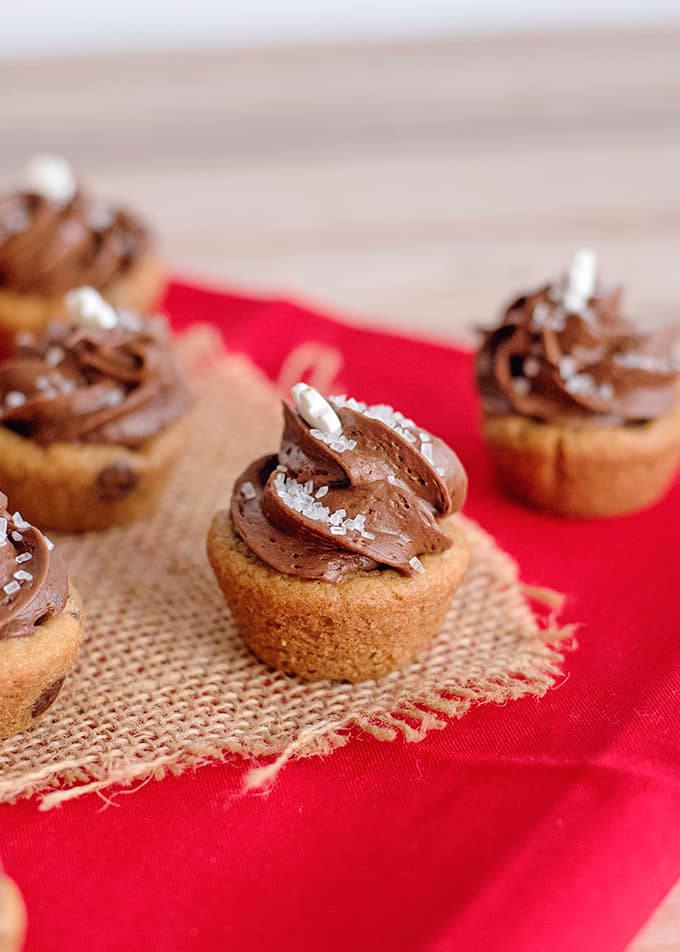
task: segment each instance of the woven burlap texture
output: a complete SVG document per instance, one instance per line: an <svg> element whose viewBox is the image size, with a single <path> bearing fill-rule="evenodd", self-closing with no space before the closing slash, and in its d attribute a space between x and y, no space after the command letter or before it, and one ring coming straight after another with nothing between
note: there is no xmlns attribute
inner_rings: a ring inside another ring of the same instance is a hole
<svg viewBox="0 0 680 952"><path fill-rule="evenodd" d="M328 682L309 683L271 671L256 660L242 643L207 562L206 534L213 513L228 504L233 479L250 459L277 448L282 419L277 391L243 357L223 357L221 342L209 328L198 327L184 335L180 345L198 394L191 448L177 468L154 518L130 527L77 537L54 537L87 607L86 640L76 667L57 702L38 727L0 744L0 803L41 792L42 809L76 796L115 784L128 785L235 754L266 759L247 776L250 787L266 783L289 758L326 753L345 743L352 726L385 741L401 735L413 741L465 712L473 702L504 702L527 695L542 696L559 674L561 656L550 643L559 633L540 629L524 597L514 562L473 522L460 518L471 548L471 567L438 636L416 663L377 682L354 685Z"/></svg>

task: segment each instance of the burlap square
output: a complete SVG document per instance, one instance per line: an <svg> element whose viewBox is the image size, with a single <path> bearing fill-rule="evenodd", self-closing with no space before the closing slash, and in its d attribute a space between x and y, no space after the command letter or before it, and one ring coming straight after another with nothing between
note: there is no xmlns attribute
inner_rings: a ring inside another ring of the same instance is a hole
<svg viewBox="0 0 680 952"><path fill-rule="evenodd" d="M114 784L128 784L234 754L275 760L250 772L250 785L265 783L289 758L329 752L346 741L352 726L385 741L400 735L414 741L481 701L505 702L529 694L542 696L559 674L561 657L552 645L560 632L541 629L525 599L514 562L473 522L460 518L472 550L470 571L436 640L415 664L382 680L358 685L326 682L311 684L268 670L251 655L240 639L207 562L204 539L213 513L228 504L233 478L253 457L277 448L280 435L280 410L277 391L244 358L223 358L221 341L215 331L201 326L185 334L180 345L199 393L191 449L178 467L153 519L131 527L78 537L55 537L85 602L87 615L86 641L76 668L54 707L38 727L0 745L0 803L42 792L42 808Z"/></svg>

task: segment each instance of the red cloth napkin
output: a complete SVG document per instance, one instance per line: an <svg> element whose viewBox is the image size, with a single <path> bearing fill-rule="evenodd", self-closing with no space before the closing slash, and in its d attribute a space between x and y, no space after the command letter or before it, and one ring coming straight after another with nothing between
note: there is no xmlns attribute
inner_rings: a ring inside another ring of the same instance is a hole
<svg viewBox="0 0 680 952"><path fill-rule="evenodd" d="M658 507L634 517L594 523L571 523L525 510L500 496L480 442L470 354L447 346L346 325L285 301L254 300L175 283L166 304L177 329L197 319L216 322L230 350L247 353L273 378L301 373L305 361L359 398L392 403L452 443L469 471L471 488L466 510L521 562L524 581L553 587L569 595L564 620L580 621L579 650L566 657L567 678L548 697L479 708L415 745L357 737L330 757L289 764L269 793L243 794L245 764L213 765L117 797L111 808L90 796L43 814L34 800L0 808L0 854L23 889L29 909L29 950L319 950L501 950L505 952L622 950L680 874L680 663L677 538L680 521L680 486Z"/></svg>

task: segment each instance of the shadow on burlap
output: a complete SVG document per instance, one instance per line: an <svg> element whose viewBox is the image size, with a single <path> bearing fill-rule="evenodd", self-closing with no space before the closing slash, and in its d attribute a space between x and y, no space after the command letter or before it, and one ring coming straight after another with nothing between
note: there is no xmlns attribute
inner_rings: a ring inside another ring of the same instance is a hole
<svg viewBox="0 0 680 952"><path fill-rule="evenodd" d="M360 729L381 740L417 740L479 702L505 702L527 695L542 696L560 674L561 654L552 646L564 632L541 629L527 604L514 562L472 521L459 517L471 549L471 567L438 636L416 663L377 682L354 685L328 682L308 683L267 669L252 656L239 638L206 559L205 540L212 514L228 504L233 479L248 461L277 447L281 424L279 400L271 385L243 358L222 359L222 345L215 332L201 326L184 335L180 345L199 392L191 449L177 468L154 518L131 527L77 537L55 537L87 608L86 640L76 667L55 706L36 729L0 744L0 803L39 793L43 810L71 798L115 784L127 785L233 755L269 758L272 762L251 772L246 783L253 788L269 781L289 758L328 753L347 742L348 728Z"/></svg>

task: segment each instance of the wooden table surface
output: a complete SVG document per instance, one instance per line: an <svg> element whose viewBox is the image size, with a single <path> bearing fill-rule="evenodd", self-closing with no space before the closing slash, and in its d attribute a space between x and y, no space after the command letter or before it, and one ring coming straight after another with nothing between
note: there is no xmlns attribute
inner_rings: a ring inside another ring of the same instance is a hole
<svg viewBox="0 0 680 952"><path fill-rule="evenodd" d="M122 198L157 224L169 262L181 272L266 292L291 292L354 317L450 337L470 337L472 326L492 318L509 295L559 273L575 248L587 243L599 252L605 278L625 281L630 312L648 321L680 319L680 29L647 31L474 38L382 46L345 46L145 55L0 64L0 183L9 187L28 153L50 150L69 155L87 180L104 196ZM637 952L680 951L680 886L672 892L630 948Z"/></svg>

